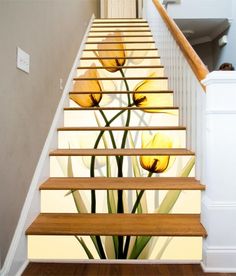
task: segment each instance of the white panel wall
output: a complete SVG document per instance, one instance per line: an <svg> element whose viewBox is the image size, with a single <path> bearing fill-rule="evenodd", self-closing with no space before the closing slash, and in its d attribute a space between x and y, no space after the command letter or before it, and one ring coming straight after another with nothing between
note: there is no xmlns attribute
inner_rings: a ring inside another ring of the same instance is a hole
<svg viewBox="0 0 236 276"><path fill-rule="evenodd" d="M167 9L170 16L175 19L180 18L232 18L232 3L236 0L181 0L181 4L169 4Z"/></svg>

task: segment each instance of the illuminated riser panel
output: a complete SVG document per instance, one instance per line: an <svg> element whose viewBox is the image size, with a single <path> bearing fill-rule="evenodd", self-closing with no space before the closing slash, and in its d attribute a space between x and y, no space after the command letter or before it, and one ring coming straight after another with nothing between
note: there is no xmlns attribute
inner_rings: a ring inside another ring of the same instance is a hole
<svg viewBox="0 0 236 276"><path fill-rule="evenodd" d="M131 36L129 35L135 36L152 35L152 32L151 34L150 30L140 32L129 30L129 32L125 31L122 31L122 36ZM102 36L106 37L107 35L112 33L112 30L111 32L104 29L103 31L89 32L89 36ZM119 32L111 35L116 35L116 36L120 35ZM133 38L135 38L134 36Z"/></svg>
<svg viewBox="0 0 236 276"><path fill-rule="evenodd" d="M126 43L124 46L124 48L128 50L131 49L141 49L145 48L146 50L146 48L151 49L156 49L156 45L153 43ZM90 44L86 44L84 49L98 49L98 44L94 43ZM109 44L109 49L112 49L114 45L113 44ZM108 48L108 44L106 44L106 48Z"/></svg>
<svg viewBox="0 0 236 276"><path fill-rule="evenodd" d="M90 172L91 156L73 156L68 158L67 156L50 156L50 177L66 177L72 175L68 175L68 164L71 160L72 163L73 175L75 177L90 177ZM177 177L181 176L182 169L184 168L189 160L195 157L187 156L171 156L168 165L167 170L161 173L161 176L166 177ZM95 176L106 176L106 157L100 156L96 157L95 168ZM132 160L134 163L134 158L128 156L124 156L123 172L123 176L131 177L135 174L133 174ZM111 174L112 178L117 176L117 165L116 158L113 156L109 157ZM147 177L148 173L147 170L143 169L140 165L140 157L137 155L136 159L139 166L141 176ZM194 176L194 167L192 173L188 176Z"/></svg>
<svg viewBox="0 0 236 276"><path fill-rule="evenodd" d="M150 113L144 112L140 110L133 110L131 117L130 126L178 126L179 122L178 115L178 110L161 110L167 113ZM104 121L99 111L93 111L82 110L76 111L66 110L64 113L64 126L73 126L77 127L88 126L92 126L97 127L98 125L95 118L95 113L101 125L104 126ZM127 116L127 112L125 112L118 118L112 122L111 126L123 126ZM108 120L114 117L120 110L110 110L108 111L104 111L106 115ZM173 114L166 114L171 113Z"/></svg>
<svg viewBox="0 0 236 276"><path fill-rule="evenodd" d="M125 53L125 57L128 57L126 64L127 62L131 63L127 65L134 66L139 64L142 62L146 59L148 59L152 60L151 56L152 57L154 57L159 58L158 51L146 51L142 50L138 51L126 50ZM110 57L112 53L116 54L116 51L103 51L95 52L91 50L92 51L84 51L82 57L85 58L99 58L99 54L101 53L103 58L107 57ZM137 70L139 70L142 76L144 76L143 75L140 68L137 68ZM141 59L142 56L145 59ZM139 59L138 59L139 57L141 58ZM131 58L134 57L133 59ZM96 54L97 52L97 56Z"/></svg>
<svg viewBox="0 0 236 276"><path fill-rule="evenodd" d="M144 80L141 78L137 80L135 79L131 79L127 80L128 85L129 87L129 91L136 91L137 88L141 89L140 86L145 88L145 90L139 90L140 93L145 93L145 91L150 91L148 90L154 89L152 82L154 81L156 82L155 87L155 91L160 91L158 90L164 91L168 90L168 80L166 79L154 79ZM114 91L115 94L115 91L126 91L124 81L122 80L117 80L113 78L119 77L120 79L121 75L118 75L118 71L116 75L106 72L103 71L105 70L101 70L99 71L101 75L99 77L103 77L111 78L108 80L100 80L99 82L101 85L102 91ZM152 102L152 106L158 106L158 94L156 102ZM83 82L87 82L87 80L79 80L79 82ZM147 77L151 74L149 73L148 72ZM144 87L143 81L145 81L145 85ZM82 75L79 73L78 77ZM106 73L106 76L102 75ZM126 102L127 104L127 99Z"/></svg>
<svg viewBox="0 0 236 276"><path fill-rule="evenodd" d="M111 27L107 28L103 27L95 27L95 28L93 27L89 30L92 31L108 31L106 32L120 31L122 32L127 30L138 31L149 31L151 30L147 27L137 27L135 26L131 28L132 27L126 27L123 25L124 26Z"/></svg>
<svg viewBox="0 0 236 276"><path fill-rule="evenodd" d="M139 58L141 59L126 59L124 66L150 66L148 65L155 66L160 66L161 64L161 62L159 58L149 59L143 59ZM98 61L100 60L81 60L79 65L82 66L92 66L92 64L95 64L95 66L101 66L101 63ZM135 76L141 76L144 78L154 71L153 69L138 69L144 71L139 73L137 69L137 75ZM131 54L134 56L135 56L135 52L133 51L127 51L127 56L130 56ZM92 49L97 48L97 45L93 45L89 47L86 47L86 49ZM114 65L114 62L112 62L107 65ZM129 69L126 71L125 67L124 70L123 68L124 72L127 72ZM109 76L109 72L107 71L106 72ZM142 56L141 55L140 53L138 57ZM131 48L133 47L128 47ZM125 74L126 77L126 73Z"/></svg>
<svg viewBox="0 0 236 276"><path fill-rule="evenodd" d="M130 78L131 77L147 77L154 73L155 72L157 77L165 77L165 75L164 68L153 68L141 69L137 67L141 61L143 66L143 61L144 60L132 59L127 62L127 66L132 66L138 68L132 68L124 69L125 76ZM116 78L121 77L121 75L119 71L111 73L105 69L100 69L99 67L98 72L99 76L102 77ZM82 60L81 62L81 66L87 66L85 67L92 66L100 67L102 66L99 60ZM128 84L133 86L129 89L131 89L135 88L134 85L137 85L140 81L141 83L142 79L138 81L128 80ZM78 77L84 74L87 70L88 69L78 69L77 71L77 75ZM144 66L152 66L153 61L155 61L155 60L146 60L146 64ZM119 82L117 83L121 85L121 81L113 80L113 83ZM89 52L85 52L91 57L94 56ZM116 90L118 90L120 85L116 85ZM145 70L145 76L141 70ZM158 62L159 64L159 60L157 60L156 59L156 63ZM124 88L121 90L125 90Z"/></svg>
<svg viewBox="0 0 236 276"><path fill-rule="evenodd" d="M74 148L72 149L79 148L94 148L95 141L101 131L59 131L58 136L58 148ZM173 148L185 148L186 146L185 131L174 131L176 130L167 131L163 130L159 131L152 131L146 130L144 131L129 131L129 135L131 135L133 140L136 148L141 148L142 135L149 134L156 135L154 134L158 133L166 135L171 138L174 143ZM113 134L117 143L117 147L120 147L121 141L125 131L112 131ZM106 139L109 148L113 148L110 139L109 133L107 130L104 135ZM98 148L104 148L104 144L102 140ZM131 147L127 141L126 149Z"/></svg>
<svg viewBox="0 0 236 276"><path fill-rule="evenodd" d="M73 199L72 194L66 195L71 191L59 190L48 191L41 191L41 213L78 213ZM200 214L201 191L187 191L181 191L180 195L171 212L172 213L181 214L194 214L192 213ZM168 191L153 191L145 191L142 201L144 206L143 211L145 213L154 213L161 204L164 198ZM96 213L108 213L107 204L107 191L99 190L101 191L96 191ZM124 197L124 205L125 213L131 213L132 208L134 205L135 199L137 198L136 191L124 191L123 195ZM86 207L87 211L90 212L91 204L91 191L83 191L75 192L80 195L83 202ZM114 197L117 197L117 191L112 191L109 193L113 193Z"/></svg>
<svg viewBox="0 0 236 276"><path fill-rule="evenodd" d="M146 25L148 24L145 22L141 22L141 21L139 22L132 22L128 23L124 22L119 22L118 24L118 22L114 24L115 23L107 23L103 22L105 23L100 22L99 24L96 24L96 21L95 24L92 25L92 29L95 25L96 28L98 26L101 27L99 26L103 27L101 26L105 27L103 26L108 27L114 27L112 26L121 27L127 26L132 27L130 26L135 27Z"/></svg>
<svg viewBox="0 0 236 276"><path fill-rule="evenodd" d="M153 42L153 38L151 37L123 37L118 39L122 39L123 42L136 41L134 42L146 41L147 43L149 42ZM96 37L94 38L89 38L88 37L87 42L100 42L105 41L103 40L107 38ZM122 33L121 33L122 35L124 34Z"/></svg>
<svg viewBox="0 0 236 276"><path fill-rule="evenodd" d="M198 237L175 237L171 238L165 237L154 237L150 242L150 246L146 246L144 252L140 255L139 259L147 259L154 260L158 259L165 260L195 260L197 261L202 259L202 238ZM30 260L39 259L56 260L54 259L69 260L89 259L81 246L74 236L28 236L28 257ZM88 247L91 249L92 253L96 259L99 259L90 237L86 236L83 239ZM102 241L106 246L107 249L112 243L112 237L102 237ZM114 259L114 249L112 248L109 250L105 250L109 253L107 258ZM160 251L165 247L164 253L160 255Z"/></svg>

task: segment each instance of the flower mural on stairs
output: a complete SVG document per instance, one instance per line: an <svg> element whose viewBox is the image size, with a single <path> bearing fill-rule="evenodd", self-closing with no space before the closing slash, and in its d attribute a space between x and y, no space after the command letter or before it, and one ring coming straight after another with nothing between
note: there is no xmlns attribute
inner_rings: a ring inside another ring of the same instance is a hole
<svg viewBox="0 0 236 276"><path fill-rule="evenodd" d="M95 122L98 127L109 127L122 124L124 129L119 136L111 130L107 131L101 130L95 138L92 147L94 149L102 148L125 149L132 147L136 148L138 143L144 149L157 149L172 148L174 144L173 137L157 132L143 132L141 137L135 138L135 134L128 130L133 119L138 126L144 124L148 126L154 115L166 112L159 109L149 110L148 107L169 107L173 104L171 98L164 93L156 93L154 92L167 89L158 76L157 72L145 73L149 77L154 78L135 81L128 81L126 77L127 70L123 67L126 62L126 50L121 32L111 33L101 42L113 42L113 44L97 44L98 51L94 51L99 63L101 64L108 75L121 74L122 78L121 82L124 87L123 92L127 92L126 99L120 98L119 103L123 108L115 113L104 112L104 110L94 108L93 113ZM144 156L139 159L134 156L127 161L123 156L116 156L113 158L107 156L103 159L102 166L96 166L97 157L86 158L86 163L83 168L89 171L90 178L101 176L112 177L123 177L131 175L135 177L145 177L148 171L147 177L159 177L173 166L174 162L170 162L170 156ZM151 255L153 251L147 252L147 244L151 244L151 237L140 237L118 236L109 237L91 236L90 247L83 237L75 236L89 259L97 258L104 259L108 258L123 259L137 259L144 254ZM70 95L70 99L75 103L82 107L100 107L100 103L102 99L104 90L102 81L98 80L92 80L100 77L100 71L93 68L97 65L93 62L90 69L87 70L75 81L73 90L79 93ZM111 190L106 192L107 213L144 213L149 211L149 205L145 190L139 191L134 191L131 196L126 192L122 190L115 191ZM85 210L84 212L96 213L100 207L98 206L99 196L97 191L93 190L90 193L90 206L86 203L82 193L79 191L72 191L67 194L72 194L78 212ZM167 193L163 200L153 212L170 213L178 198L180 193ZM68 174L71 178L78 167L73 167L73 161L70 156L68 160ZM189 175L195 163L191 159L191 163L187 163L180 175L182 174ZM167 243L159 247L159 259L164 252L170 241ZM136 107L138 110L132 111L130 107ZM107 51L110 47L112 45L113 51ZM138 108L145 108L141 113ZM82 92L92 92L85 94ZM171 113L167 116L173 116Z"/></svg>

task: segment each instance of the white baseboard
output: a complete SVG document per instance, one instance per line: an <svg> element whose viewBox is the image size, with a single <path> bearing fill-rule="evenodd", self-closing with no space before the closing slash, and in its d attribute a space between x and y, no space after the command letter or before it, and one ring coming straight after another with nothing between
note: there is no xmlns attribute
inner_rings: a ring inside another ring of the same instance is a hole
<svg viewBox="0 0 236 276"><path fill-rule="evenodd" d="M74 259L76 260L70 259L30 259L30 262L39 263L69 263L88 264L173 264L177 265L188 264L200 264L201 262L197 260L148 260L144 259L132 260L129 259L125 260L111 259L105 260L95 259L91 260L85 259L84 260Z"/></svg>
<svg viewBox="0 0 236 276"><path fill-rule="evenodd" d="M201 220L207 231L208 236L203 242L203 260L201 264L204 271L207 272L216 272L227 273L236 272L236 223L235 219L236 215L236 202L224 202L214 201L209 198L204 196L202 204Z"/></svg>
<svg viewBox="0 0 236 276"><path fill-rule="evenodd" d="M203 260L201 263L202 269L203 267L204 272L208 272L229 273L236 273L236 248L208 248L205 246L203 250Z"/></svg>
<svg viewBox="0 0 236 276"><path fill-rule="evenodd" d="M19 269L15 276L21 276L28 265L29 264L29 260L27 259L22 265Z"/></svg>
<svg viewBox="0 0 236 276"><path fill-rule="evenodd" d="M76 57L68 78L61 98L58 106L48 135L39 159L24 205L21 212L20 216L12 241L7 255L3 266L0 272L0 276L16 276L24 266L27 262L27 239L25 235L25 231L32 222L36 216L40 213L40 199L39 186L42 181L46 180L49 176L49 153L51 149L57 147L57 128L62 125L63 121L63 110L69 101L68 96L69 91L71 91L73 79L77 71L77 67L79 63L80 58L83 52L83 50L92 22L94 19L94 14L90 20L79 50Z"/></svg>

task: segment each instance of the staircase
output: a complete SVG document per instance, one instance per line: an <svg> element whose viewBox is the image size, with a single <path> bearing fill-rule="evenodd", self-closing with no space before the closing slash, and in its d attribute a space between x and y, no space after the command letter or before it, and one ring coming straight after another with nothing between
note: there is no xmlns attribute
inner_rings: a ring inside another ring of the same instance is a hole
<svg viewBox="0 0 236 276"><path fill-rule="evenodd" d="M141 19L96 19L93 23L83 53L77 75L74 79L73 90L67 95L70 99L69 106L64 109L64 126L58 127L58 149L50 151L50 178L40 185L41 199L41 212L27 229L29 254L29 259L61 259L85 258L112 259L134 259L138 258L171 259L201 259L201 238L206 237L206 232L200 221L200 193L206 188L194 176L194 153L186 148L186 127L179 125L178 113L180 108L173 105L173 91L168 89L168 82L147 22ZM71 242L80 251L74 255L69 253ZM59 256L53 256L57 251L64 252ZM55 252L47 255L54 246ZM199 254L193 258L195 249ZM69 237L69 246L65 244ZM182 254L181 251L191 250Z"/></svg>

